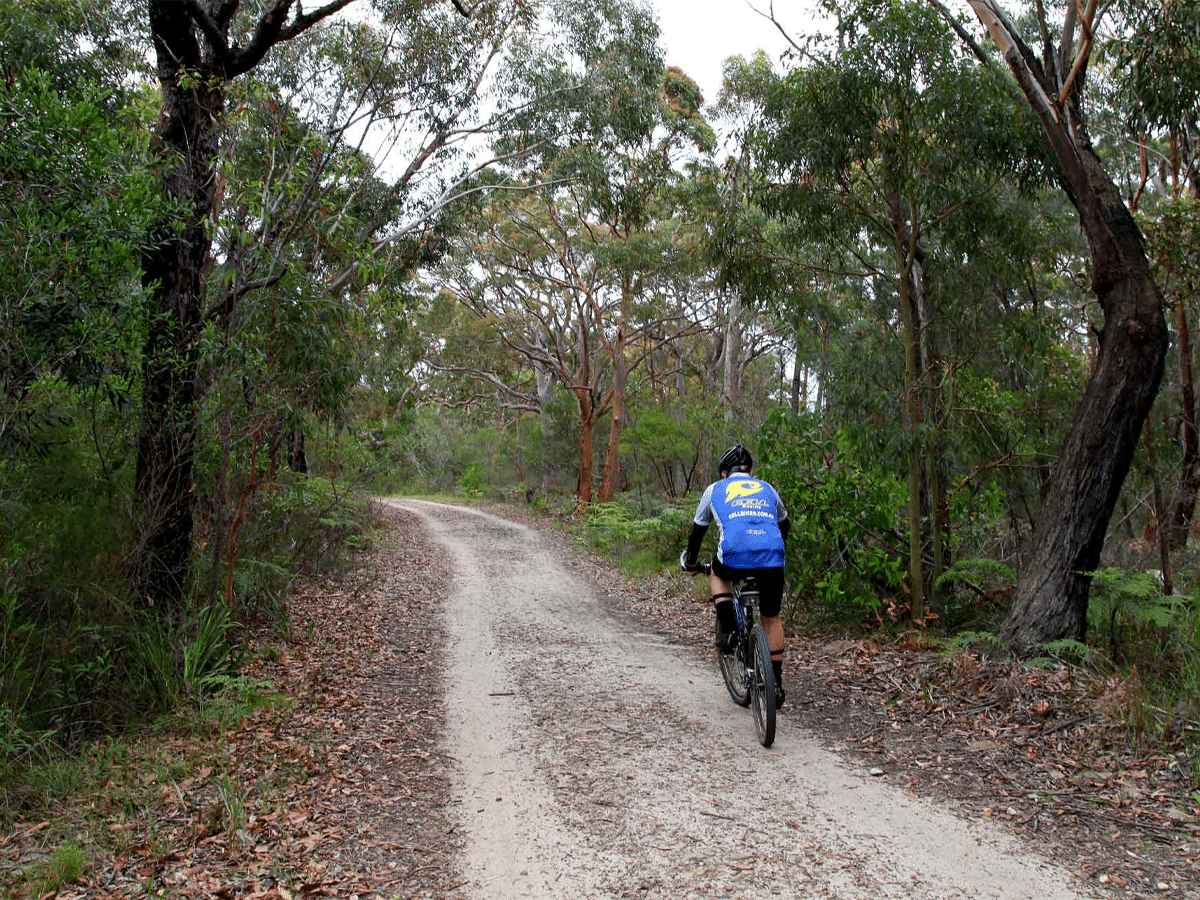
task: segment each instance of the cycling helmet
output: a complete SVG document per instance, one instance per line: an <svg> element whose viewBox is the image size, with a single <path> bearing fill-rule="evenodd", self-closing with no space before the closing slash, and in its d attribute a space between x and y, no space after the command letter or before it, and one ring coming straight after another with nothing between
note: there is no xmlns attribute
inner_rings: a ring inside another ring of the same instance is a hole
<svg viewBox="0 0 1200 900"><path fill-rule="evenodd" d="M724 452L717 465L718 473L728 473L739 467L752 468L753 464L752 456L746 448L740 444L736 444Z"/></svg>

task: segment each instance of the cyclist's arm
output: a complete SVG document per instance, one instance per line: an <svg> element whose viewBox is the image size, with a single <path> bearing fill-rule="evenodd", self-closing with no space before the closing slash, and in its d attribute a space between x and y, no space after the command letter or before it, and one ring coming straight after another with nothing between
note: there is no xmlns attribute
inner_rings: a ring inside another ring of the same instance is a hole
<svg viewBox="0 0 1200 900"><path fill-rule="evenodd" d="M699 502L693 521L686 552L686 559L689 564L695 564L698 559L698 554L704 537L713 518L711 503L712 488L711 484L703 494Z"/></svg>
<svg viewBox="0 0 1200 900"><path fill-rule="evenodd" d="M772 486L776 500L777 522L782 537L786 543L792 522L777 490Z"/></svg>
<svg viewBox="0 0 1200 900"><path fill-rule="evenodd" d="M688 542L686 554L686 559L689 564L696 564L700 548L709 526L705 524L701 524L693 522Z"/></svg>

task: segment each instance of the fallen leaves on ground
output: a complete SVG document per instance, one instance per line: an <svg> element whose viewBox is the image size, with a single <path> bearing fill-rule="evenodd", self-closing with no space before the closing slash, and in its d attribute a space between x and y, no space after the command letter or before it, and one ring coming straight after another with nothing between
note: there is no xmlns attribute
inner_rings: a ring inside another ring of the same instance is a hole
<svg viewBox="0 0 1200 900"><path fill-rule="evenodd" d="M448 565L440 551L391 510L380 510L381 544L350 574L301 582L288 600L290 638L284 640L266 628L247 641L247 675L271 686L271 693L286 700L246 710L232 722L201 702L191 712L192 722L171 721L130 741L113 767L116 774L98 796L63 801L38 821L17 820L0 838L0 883L15 897L31 897L34 886L22 877L66 840L81 845L89 860L84 880L49 896L102 900L154 896L291 900L320 897L443 898L452 884L453 836L445 815L450 776L436 746L442 727L441 649L444 641L437 609L449 581Z"/></svg>
<svg viewBox="0 0 1200 900"><path fill-rule="evenodd" d="M352 574L302 582L289 600L290 640L263 631L249 642L250 675L270 683L288 702L251 710L231 721L200 705L190 726L150 731L128 746L103 791L18 820L0 836L0 882L18 899L32 896L22 876L68 839L82 845L90 858L85 880L47 896L107 900L153 896L296 900L315 897L446 898L456 889L453 861L460 840L448 818L449 774L438 744L443 722L440 605L450 582L449 562L400 512L380 510L381 542ZM1189 788L1193 765L1183 740L1142 750L1120 718L1120 688L1060 667L1033 669L971 649L948 657L864 641L792 638L788 671L788 717L839 753L912 792L956 803L965 815L996 821L1088 876L1109 895L1134 898L1200 896L1200 810ZM687 578L667 574L640 588L616 576L611 561L589 554L564 533L510 509L501 512L541 528L566 561L599 586L612 607L698 654L711 653L712 611Z"/></svg>

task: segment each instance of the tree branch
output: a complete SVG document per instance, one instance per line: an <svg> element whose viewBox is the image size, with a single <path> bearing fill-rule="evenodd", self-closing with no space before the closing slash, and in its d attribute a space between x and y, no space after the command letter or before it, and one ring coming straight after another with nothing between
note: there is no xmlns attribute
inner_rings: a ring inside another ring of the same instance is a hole
<svg viewBox="0 0 1200 900"><path fill-rule="evenodd" d="M1086 11L1080 10L1081 17L1080 21L1082 38L1080 46L1070 72L1061 89L1058 96L1058 102L1060 106L1065 103L1071 92L1073 87L1089 57L1094 38L1093 22L1096 15L1098 0L1091 0ZM1080 0L1075 0L1078 8Z"/></svg>
<svg viewBox="0 0 1200 900"><path fill-rule="evenodd" d="M993 64L992 60L945 5L939 0L929 0L930 3L959 38L973 53L979 61L990 68Z"/></svg>
<svg viewBox="0 0 1200 900"><path fill-rule="evenodd" d="M803 57L808 55L801 46L790 36L777 19L774 12L774 5L773 0L768 4L768 12L764 13L747 0L747 6L755 13L771 22L786 41Z"/></svg>
<svg viewBox="0 0 1200 900"><path fill-rule="evenodd" d="M232 78L250 71L260 62L269 50L277 44L291 40L317 23L346 7L355 0L335 0L305 15L296 0L276 0L261 18L247 46L243 48L235 48L229 51L222 67L226 77ZM298 11L295 17L289 24L288 15L294 2Z"/></svg>
<svg viewBox="0 0 1200 900"><path fill-rule="evenodd" d="M220 23L210 18L205 8L196 0L185 0L184 6L189 16L205 36L213 50L220 65L224 67L229 54L229 50L225 30ZM220 10L219 15L228 11ZM225 21L226 29L229 22Z"/></svg>
<svg viewBox="0 0 1200 900"><path fill-rule="evenodd" d="M277 273L268 277L248 282L240 286L235 290L226 292L224 299L205 316L206 321L214 321L219 317L231 314L238 301L253 291L269 288L280 282L287 273L286 267Z"/></svg>

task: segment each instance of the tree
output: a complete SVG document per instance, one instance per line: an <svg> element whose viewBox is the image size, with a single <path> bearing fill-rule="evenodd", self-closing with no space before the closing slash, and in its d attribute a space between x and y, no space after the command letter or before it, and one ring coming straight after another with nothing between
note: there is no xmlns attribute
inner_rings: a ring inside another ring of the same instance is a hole
<svg viewBox="0 0 1200 900"><path fill-rule="evenodd" d="M652 279L657 242L652 231L664 214L664 193L677 178L686 154L711 148L713 134L699 112L703 100L695 83L677 68L664 68L658 27L650 10L631 0L606 0L602 3L562 0L555 6L562 43L530 63L530 81L553 87L560 99L555 105L541 104L512 123L518 132L541 136L542 178L569 182L578 217L596 235L595 246L617 278L620 300L605 330L597 335L612 368L612 387L610 425L598 495L601 500L611 500L619 481L621 435L625 425L630 351L641 293Z"/></svg>
<svg viewBox="0 0 1200 900"><path fill-rule="evenodd" d="M619 359L627 375L636 371L659 350L693 329L690 318L681 319L657 294L663 285L648 277L638 288L639 304L631 303L627 278L612 257L627 251L624 237L596 224L576 184L549 187L518 194L498 194L451 239L458 252L437 277L479 321L469 340L448 341L439 355L439 367L472 376L495 393L498 407L544 415L556 384L571 393L577 406L579 435L576 498L581 505L593 500L596 428L615 402ZM514 370L500 360L489 366L489 350L497 345L518 364ZM642 235L643 246L665 247L670 237L650 231Z"/></svg>
<svg viewBox="0 0 1200 900"><path fill-rule="evenodd" d="M991 0L970 0L970 7L991 36L1027 102L1039 120L1059 164L1059 182L1076 209L1090 251L1092 288L1105 316L1095 364L1064 447L1048 483L1032 552L1021 568L1014 604L1001 629L1001 635L1019 649L1066 636L1084 637L1088 594L1110 519L1162 377L1168 341L1162 294L1151 276L1138 226L1091 144L1084 109L1084 85L1096 37L1099 4L1065 4L1056 47L1044 5L1036 7L1042 56L1037 57L1008 16ZM976 46L977 57L986 65L990 58Z"/></svg>
<svg viewBox="0 0 1200 900"><path fill-rule="evenodd" d="M1125 192L1130 206L1146 234L1152 272L1174 313L1178 366L1179 431L1182 448L1178 481L1166 515L1157 524L1164 554L1185 547L1200 492L1200 429L1192 361L1191 317L1198 271L1195 249L1200 241L1200 148L1196 140L1200 122L1200 5L1193 3L1145 4L1128 1L1114 5L1115 26L1101 48L1110 90L1115 96L1107 125L1118 137L1118 148L1133 146L1136 154L1120 160L1126 176Z"/></svg>
<svg viewBox="0 0 1200 900"><path fill-rule="evenodd" d="M826 256L848 258L878 301L883 324L899 333L903 420L903 451L908 489L907 517L909 589L913 617L924 618L927 589L934 589L944 566L948 486L943 443L947 413L942 391L947 370L945 325L939 319L953 301L953 291L943 274L961 258L978 255L975 250L947 246L946 233L964 219L978 226L1001 197L1001 186L1036 183L1046 169L1024 158L1023 134L1012 112L991 99L1004 96L995 77L979 70L946 33L934 12L917 3L850 3L841 20L837 51L811 54L811 63L792 72L767 91L759 152L771 183L760 187L761 201L780 215L798 220L795 241L828 248ZM977 108L965 108L959 97L964 88L980 101Z"/></svg>
<svg viewBox="0 0 1200 900"><path fill-rule="evenodd" d="M136 480L137 504L144 518L144 539L134 556L141 595L169 617L180 612L189 572L195 500L193 482L199 388L199 345L204 322L204 302L213 266L212 226L221 213L223 144L230 85L265 62L276 48L302 36L350 4L353 0L334 0L307 12L294 0L273 0L256 14L234 0L151 0L148 7L149 32L154 45L162 99L153 139L163 194L173 211L158 224L143 254L143 280L150 297L151 313L143 367L143 393ZM435 10L416 0L400 0L378 6L385 20L402 24L422 16L455 15L442 4ZM431 86L467 104L477 96L482 75L474 68L464 84ZM449 139L443 131L440 142L419 146L401 179L401 193L434 152ZM376 257L392 248L394 237L376 239L364 255ZM340 290L360 267L355 263L333 282ZM280 210L284 220L295 221L310 209ZM455 9L464 16L479 9L454 0ZM257 286L252 282L238 286L232 296L236 299ZM397 77L418 79L417 71L401 68ZM375 231L382 230L390 219L375 223ZM501 4L486 4L483 10L495 10Z"/></svg>

